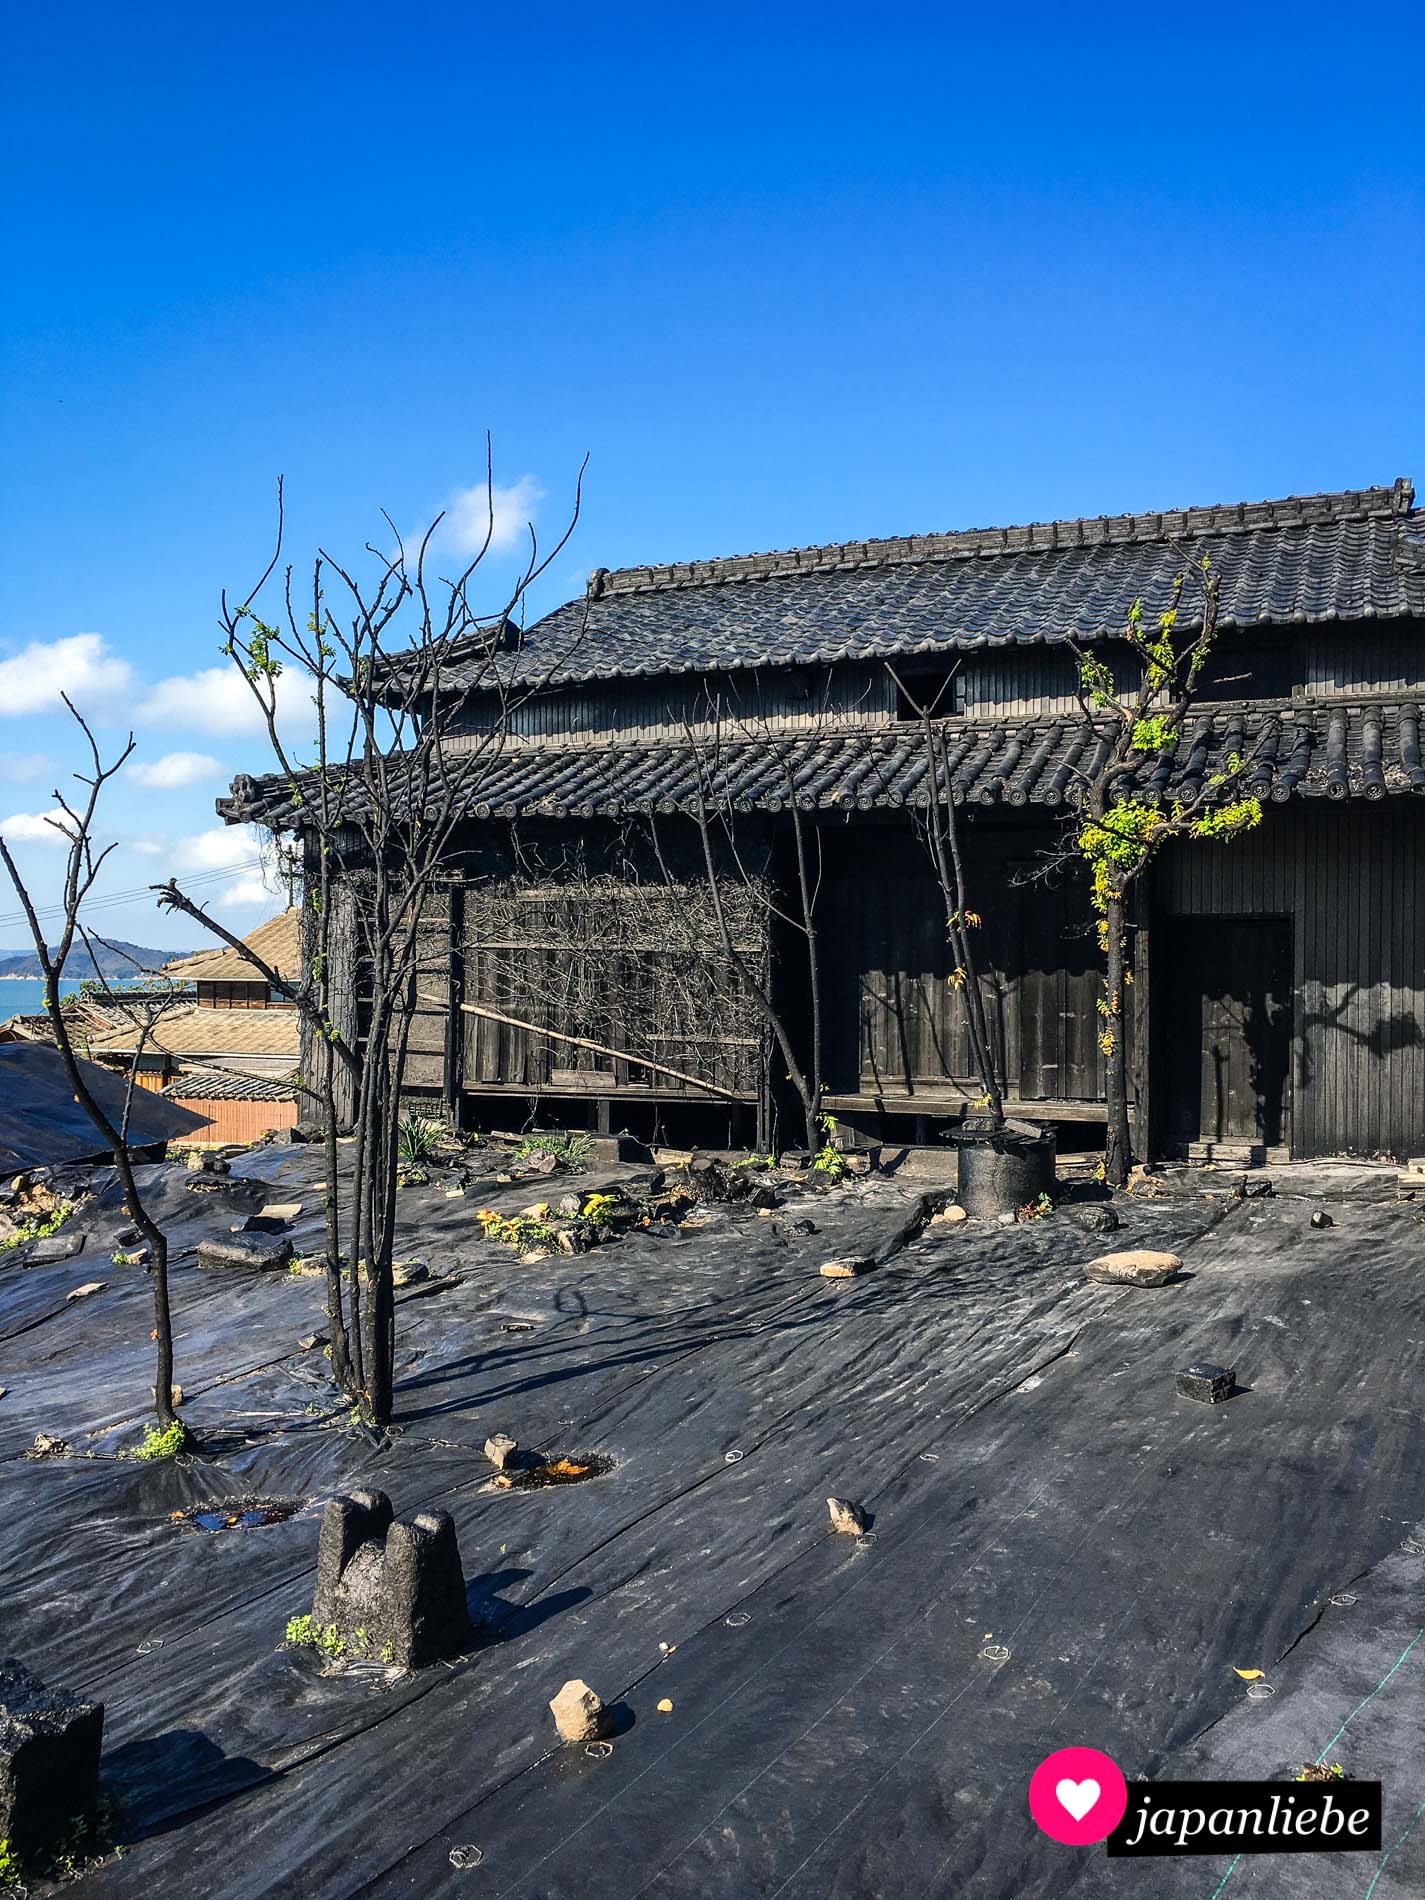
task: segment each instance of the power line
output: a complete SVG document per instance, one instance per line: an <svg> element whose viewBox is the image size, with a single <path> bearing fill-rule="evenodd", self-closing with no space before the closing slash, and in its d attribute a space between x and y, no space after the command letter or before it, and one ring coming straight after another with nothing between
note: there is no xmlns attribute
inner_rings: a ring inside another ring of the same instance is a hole
<svg viewBox="0 0 1425 1900"><path fill-rule="evenodd" d="M201 886L206 889L252 871L266 869L263 859L255 858L224 867L194 873L180 880L180 887L186 890ZM106 893L87 901L82 909L85 920L94 912L122 907L152 895L155 886L147 885L128 890ZM28 919L23 911L0 916L0 931L27 926ZM35 905L36 915L41 919L65 916L64 904L45 906Z"/></svg>

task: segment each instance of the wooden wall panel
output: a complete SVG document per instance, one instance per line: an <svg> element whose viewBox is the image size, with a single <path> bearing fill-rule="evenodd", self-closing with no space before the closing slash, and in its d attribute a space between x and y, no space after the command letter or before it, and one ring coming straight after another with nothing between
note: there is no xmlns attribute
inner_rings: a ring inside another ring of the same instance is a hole
<svg viewBox="0 0 1425 1900"><path fill-rule="evenodd" d="M1417 801L1400 799L1365 807L1318 804L1268 808L1262 827L1229 845L1181 846L1160 860L1156 896L1166 929L1174 916L1283 916L1293 921L1293 1152L1302 1157L1425 1151L1425 812Z"/></svg>

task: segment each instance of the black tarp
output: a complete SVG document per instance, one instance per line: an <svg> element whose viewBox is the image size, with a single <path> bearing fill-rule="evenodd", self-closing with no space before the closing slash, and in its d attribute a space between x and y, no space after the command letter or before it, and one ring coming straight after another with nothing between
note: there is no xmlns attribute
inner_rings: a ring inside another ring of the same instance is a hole
<svg viewBox="0 0 1425 1900"><path fill-rule="evenodd" d="M272 1192L320 1216L310 1155L268 1148L244 1163L255 1182L202 1194L169 1167L151 1176L173 1228L183 1414L208 1442L204 1458L147 1468L114 1458L136 1436L151 1375L145 1275L113 1268L104 1294L66 1306L86 1262L0 1274L0 1471L5 1505L0 1648L107 1707L106 1772L127 1803L130 1852L89 1877L93 1894L636 1896L958 1897L1352 1895L1397 1900L1425 1889L1421 1724L1425 1641L1386 1675L1425 1619L1425 1560L1402 1548L1425 1516L1423 1223L1410 1208L1341 1201L1333 1229L1312 1232L1308 1199L1223 1204L1194 1195L1128 1207L1123 1236L1183 1252L1191 1276L1153 1292L1085 1285L1076 1268L1101 1247L1062 1215L1026 1227L931 1227L863 1279L823 1281L820 1260L891 1244L914 1204L909 1190L877 1180L759 1217L720 1210L708 1227L525 1266L483 1240L473 1217L482 1197L411 1191L409 1250L460 1285L401 1298L399 1433L378 1447L350 1425L304 1335L321 1324L321 1281L196 1269L191 1247ZM1051 1844L1029 1821L1025 1789L1039 1759L1070 1742L1102 1747L1132 1776L1281 1776L1348 1724L1334 1754L1385 1783L1386 1855L1129 1862ZM285 1619L310 1607L319 1501L359 1483L380 1485L402 1512L437 1503L453 1511L483 1640L468 1657L397 1682L279 1649ZM498 1429L548 1452L601 1451L617 1461L610 1476L556 1491L492 1492L479 1446ZM606 1758L555 1747L547 1699L576 1675L616 1705L620 1729ZM209 1536L171 1519L190 1502L249 1493L307 1501L288 1523ZM1213 1409L1174 1396L1174 1370L1201 1356L1236 1364L1242 1394ZM831 1535L825 1497L861 1499L875 1515L870 1539ZM21 1457L39 1429L69 1440L70 1458ZM1251 1702L1235 1668L1263 1668L1277 1695ZM529 1188L489 1191L502 1207L534 1198Z"/></svg>
<svg viewBox="0 0 1425 1900"><path fill-rule="evenodd" d="M10 1172L87 1160L108 1152L94 1125L75 1098L57 1049L48 1044L0 1044L0 1170ZM146 1089L135 1088L129 1115L130 1148L149 1148L204 1125L204 1119ZM87 1084L102 1109L118 1124L124 1113L127 1079L87 1060L80 1065Z"/></svg>

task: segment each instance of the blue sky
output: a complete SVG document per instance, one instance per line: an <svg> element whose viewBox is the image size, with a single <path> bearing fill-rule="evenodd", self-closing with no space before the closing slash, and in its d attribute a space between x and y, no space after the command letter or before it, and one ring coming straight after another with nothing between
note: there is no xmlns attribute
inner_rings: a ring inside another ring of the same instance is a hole
<svg viewBox="0 0 1425 1900"><path fill-rule="evenodd" d="M65 682L113 739L133 723L140 750L110 804L113 894L175 869L199 874L229 923L256 923L268 905L211 810L229 775L264 762L235 695L215 678L219 588L245 586L266 560L276 475L287 478L290 553L357 552L387 509L403 527L426 519L479 481L488 427L509 512L554 529L589 452L584 522L540 604L577 590L587 568L887 533L1255 497L1425 476L1425 244L1418 89L1422 27L1405 12L1304 5L1219 8L479 7L68 5L9 10L3 51L6 296L1 307L6 553L0 573L0 818L42 896L53 897L57 850L28 832L76 750L53 700ZM105 930L165 944L193 938L142 902L113 904ZM0 946L24 942L0 891Z"/></svg>

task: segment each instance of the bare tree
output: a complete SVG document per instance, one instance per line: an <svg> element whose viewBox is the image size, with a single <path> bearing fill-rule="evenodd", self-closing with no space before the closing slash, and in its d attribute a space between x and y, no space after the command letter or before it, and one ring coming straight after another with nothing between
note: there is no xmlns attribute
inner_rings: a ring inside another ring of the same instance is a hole
<svg viewBox="0 0 1425 1900"><path fill-rule="evenodd" d="M483 542L450 578L433 575L436 519L410 553L387 516L393 547L368 546L369 569L317 552L299 604L293 568L282 568L282 489L276 550L257 584L239 604L222 598L223 646L254 696L277 770L260 784L238 780L227 815L301 837L304 879L303 967L294 982L272 968L171 881L160 889L160 902L197 920L241 955L303 1014L303 1091L316 1101L325 1152L327 1305L334 1371L374 1426L391 1419L395 1352L393 1261L399 1136L397 1111L421 977L446 966L449 945L433 943L435 918L462 859L461 829L502 754L514 709L548 683L582 639L582 624L532 672L514 665L522 641L516 617L527 592L566 546L579 516L580 487L564 530L546 553L530 528L527 558L495 614L478 614L471 603L471 585L495 538L494 481L487 445L487 518ZM295 742L286 730L293 683L314 708L310 741ZM260 592L282 570L281 616L267 621L255 610ZM353 1140L349 1171L342 1164L337 1137L349 1127Z"/></svg>
<svg viewBox="0 0 1425 1900"><path fill-rule="evenodd" d="M1125 1038L1125 993L1132 980L1126 937L1131 888L1169 841L1182 838L1227 840L1261 822L1260 798L1241 789L1255 758L1231 753L1221 771L1203 774L1195 790L1165 798L1188 715L1200 697L1200 677L1217 638L1220 580L1205 556L1195 560L1178 548L1185 564L1174 581L1169 605L1149 628L1140 599L1130 607L1124 632L1133 679L1121 687L1109 662L1069 640L1078 668L1077 697L1082 720L1093 743L1088 770L1075 769L1078 788L1075 816L1057 861L1077 856L1088 864L1105 972L1100 1045L1105 1061L1107 1124L1103 1177L1114 1187L1126 1184L1132 1159ZM1191 575L1201 615L1184 624L1180 610Z"/></svg>
<svg viewBox="0 0 1425 1900"><path fill-rule="evenodd" d="M84 912L101 870L115 844L96 845L95 832L104 791L135 750L132 733L116 757L106 763L90 726L65 695L60 695L83 734L90 756L90 771L74 775L83 792L72 801L57 789L53 794L58 814L48 819L67 844L58 941L51 945L39 910L4 839L0 836L0 855L24 911L45 984L45 1004L59 1056L74 1097L111 1153L128 1213L148 1244L153 1294L156 1367L154 1406L160 1433L173 1436L171 1449L178 1449L188 1436L173 1408L174 1356L166 1236L146 1205L137 1181L129 1145L129 1129L139 1065L161 1019L175 1004L174 992L159 976L145 991L123 995L124 1009L135 1029L135 1042L128 1059L122 1109L117 1118L99 1101L76 1051L71 1017L62 1005L60 986L76 942L89 953L92 968L100 970L98 950L110 948L87 928Z"/></svg>
<svg viewBox="0 0 1425 1900"><path fill-rule="evenodd" d="M709 696L704 720L682 719L683 743L694 767L694 788L685 808L696 829L696 854L705 884L717 947L743 992L751 998L801 1103L807 1148L821 1148L826 1130L822 985L818 941L818 904L824 879L820 830L807 819L814 802L796 784L791 751L755 716L742 718L729 730L721 701ZM755 844L748 835L754 813L739 789L738 745L751 740L773 753L778 789L761 800L773 818L784 815L790 832L793 878L789 901L781 902L773 876L769 821L757 823ZM782 1003L771 934L774 923L782 925L798 942L797 969L806 986L809 1031L803 1057ZM746 905L729 901L731 891L753 896L764 920L764 946L753 951L734 926ZM653 819L649 827L665 880L674 881L667 840Z"/></svg>
<svg viewBox="0 0 1425 1900"><path fill-rule="evenodd" d="M886 671L921 723L924 764L925 799L917 811L917 830L925 844L941 895L947 936L954 961L949 980L962 999L970 1053L983 1092L977 1107L991 1134L1005 1128L1003 1083L995 1065L993 1044L971 933L981 924L981 914L972 907L968 890L944 722L930 706L918 703L890 663Z"/></svg>

